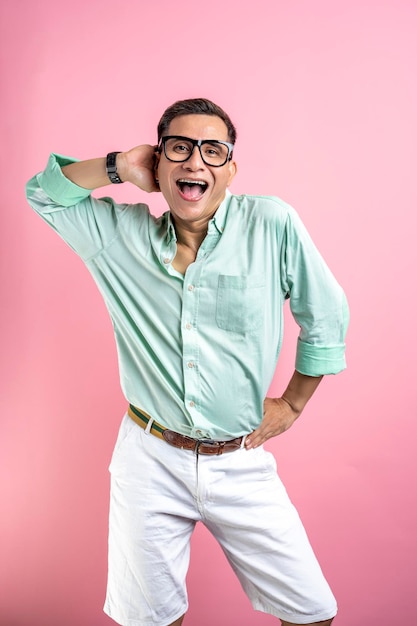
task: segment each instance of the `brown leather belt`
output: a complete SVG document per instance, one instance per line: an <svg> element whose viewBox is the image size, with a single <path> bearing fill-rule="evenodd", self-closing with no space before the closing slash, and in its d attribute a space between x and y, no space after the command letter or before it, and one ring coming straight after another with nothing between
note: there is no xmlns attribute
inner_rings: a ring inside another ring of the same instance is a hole
<svg viewBox="0 0 417 626"><path fill-rule="evenodd" d="M167 429L155 421L153 421L149 432L173 446L179 448L193 451L197 454L208 455L220 455L228 452L232 452L241 448L243 437L239 437L228 441L216 441L208 439L195 439ZM141 427L145 429L151 417L140 409L130 404L128 408L128 414L131 419Z"/></svg>

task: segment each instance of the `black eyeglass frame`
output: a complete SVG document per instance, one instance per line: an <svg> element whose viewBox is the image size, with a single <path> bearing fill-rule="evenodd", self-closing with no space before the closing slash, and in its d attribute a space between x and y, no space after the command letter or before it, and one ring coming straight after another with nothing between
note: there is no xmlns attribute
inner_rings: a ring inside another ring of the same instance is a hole
<svg viewBox="0 0 417 626"><path fill-rule="evenodd" d="M172 162L185 162L190 159L196 146L198 146L201 158L206 165L210 167L223 167L227 162L231 160L233 152L234 144L225 141L205 139L198 139L198 140L183 136L165 136L161 138L157 150L160 154L162 151L161 146L163 146L165 158ZM166 149L166 141L170 139L175 139L187 141L193 145L193 148L188 156L184 159L175 160L167 156ZM204 158L201 148L205 144L220 144L226 146L228 149L228 153L225 161L221 164L217 165L207 162Z"/></svg>

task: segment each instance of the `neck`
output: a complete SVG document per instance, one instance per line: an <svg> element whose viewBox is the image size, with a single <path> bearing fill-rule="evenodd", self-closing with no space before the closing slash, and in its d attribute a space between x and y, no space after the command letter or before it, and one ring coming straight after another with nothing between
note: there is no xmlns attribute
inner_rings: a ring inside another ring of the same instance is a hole
<svg viewBox="0 0 417 626"><path fill-rule="evenodd" d="M173 221L177 238L177 245L184 246L197 253L198 250L207 233L208 227L208 219L202 223L184 223L173 218Z"/></svg>

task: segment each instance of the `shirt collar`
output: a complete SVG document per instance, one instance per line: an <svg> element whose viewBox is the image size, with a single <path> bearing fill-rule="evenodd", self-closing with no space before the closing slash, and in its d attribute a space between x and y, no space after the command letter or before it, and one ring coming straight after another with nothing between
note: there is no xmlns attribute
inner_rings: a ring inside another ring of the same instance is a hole
<svg viewBox="0 0 417 626"><path fill-rule="evenodd" d="M224 231L225 224L228 210L228 206L230 201L231 195L230 190L226 189L225 197L224 199L218 208L211 221L217 229L220 234Z"/></svg>
<svg viewBox="0 0 417 626"><path fill-rule="evenodd" d="M166 224L166 237L168 242L175 241L177 240L177 238L174 226L170 212L171 211L167 211L165 214Z"/></svg>

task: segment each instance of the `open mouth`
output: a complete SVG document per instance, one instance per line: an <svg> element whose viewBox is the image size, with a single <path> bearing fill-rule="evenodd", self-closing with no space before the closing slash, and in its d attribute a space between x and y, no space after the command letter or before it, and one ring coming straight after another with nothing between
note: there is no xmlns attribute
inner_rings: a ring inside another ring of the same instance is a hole
<svg viewBox="0 0 417 626"><path fill-rule="evenodd" d="M176 184L180 191L182 197L187 200L194 201L199 200L204 194L207 189L208 185L205 181L200 180L196 180L183 178L178 180Z"/></svg>

